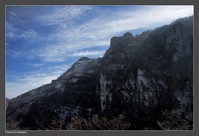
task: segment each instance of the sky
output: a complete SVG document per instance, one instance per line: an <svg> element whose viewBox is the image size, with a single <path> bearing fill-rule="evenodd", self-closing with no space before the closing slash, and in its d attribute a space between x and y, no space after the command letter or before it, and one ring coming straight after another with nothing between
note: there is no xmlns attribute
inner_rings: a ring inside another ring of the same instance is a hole
<svg viewBox="0 0 199 136"><path fill-rule="evenodd" d="M52 80L57 78L69 68L70 68L72 64L82 57L97 58L102 57L110 45L110 39L114 36L120 36L127 32L131 32L135 35L147 30L151 30L157 27L170 23L179 18L185 17L193 15L193 6L188 5L178 6L135 6L131 5L127 6L106 6L82 5L80 6L74 5L60 6L6 6L6 35L5 45L6 47L6 98L13 98L32 89L39 87L42 85L50 83Z"/></svg>

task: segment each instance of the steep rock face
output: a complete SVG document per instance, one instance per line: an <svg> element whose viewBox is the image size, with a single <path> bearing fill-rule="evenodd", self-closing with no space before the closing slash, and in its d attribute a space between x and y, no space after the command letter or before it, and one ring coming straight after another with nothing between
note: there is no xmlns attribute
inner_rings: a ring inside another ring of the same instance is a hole
<svg viewBox="0 0 199 136"><path fill-rule="evenodd" d="M97 90L96 85L96 81L98 77L96 76L99 70L99 66L101 62L101 59L91 59L84 57L73 64L71 68L69 69L58 78L52 81L51 83L32 90L28 92L10 100L8 108L6 112L7 122L11 122L14 120L21 121L21 127L30 127L30 129L38 129L34 126L37 126L35 120L38 119L43 122L48 122L48 120L52 119L56 114L54 110L62 106L75 107L80 106L86 108L94 108L99 111L100 105L97 103L100 103L98 93L99 95L99 90Z"/></svg>
<svg viewBox="0 0 199 136"><path fill-rule="evenodd" d="M151 117L153 112L175 109L186 112L192 111L192 96L193 90L192 86L193 52L193 26L192 17L189 18L177 20L170 25L158 28L153 31L149 31L137 36L127 33L120 37L113 37L111 40L111 45L102 59L102 62L100 74L100 81L102 81L101 88L101 106L103 111L115 113L129 111L134 113L136 118L149 107L153 107L153 110L149 111ZM131 108L126 105L135 106Z"/></svg>
<svg viewBox="0 0 199 136"><path fill-rule="evenodd" d="M103 81L103 86L101 83L101 89L102 93L101 97L101 105L103 112L106 109L113 112L117 113L119 111L123 112L122 111L119 107L123 107L122 105L125 103L130 103L128 102L136 100L131 97L136 93L132 90L135 89L135 76L134 78L133 73L134 65L132 68L130 64L137 59L136 57L139 52L138 51L141 46L141 45L146 38L150 33L149 31L135 37L130 33L125 33L123 36L119 37L114 37L111 39L111 43L110 47L107 51L102 59L101 71L100 75L100 81Z"/></svg>
<svg viewBox="0 0 199 136"><path fill-rule="evenodd" d="M57 115L54 111L58 108L56 107L64 106L68 108L77 109L77 107L88 109L97 114L110 117L123 113L132 123L131 127L128 129L143 129L145 123L154 124L160 117L161 111L168 110L177 109L183 113L192 111L193 97L193 24L193 17L180 19L167 26L160 27L152 31L147 31L135 36L128 32L119 37L113 37L111 40L110 47L105 53L103 58L91 59L84 57L80 59L69 69L57 79L52 81L51 84L45 85L21 95L9 101L8 107L6 112L7 122L11 122L13 120L21 121L20 128L27 126L31 129L37 129L37 125L34 120L39 120L43 122L48 122L49 119L57 118Z"/></svg>
<svg viewBox="0 0 199 136"><path fill-rule="evenodd" d="M63 96L62 94L61 99L63 99L63 103L66 104L71 104L84 107L88 107L88 108L92 107L92 108L96 107L97 103L99 103L97 94L99 93L96 87L98 78L99 68L99 67L101 63L101 59L89 59L81 58L80 60L75 63L67 73L63 74L63 77L58 78L58 83L60 83L60 79L63 81L68 81L63 84L65 88L64 89Z"/></svg>
<svg viewBox="0 0 199 136"><path fill-rule="evenodd" d="M179 104L182 106L183 101L176 98L176 93L184 91L189 94L181 94L181 97L187 97L190 101L185 104L186 106L191 107L192 100L192 96L193 87L192 89L193 83L192 85L193 79L192 74L193 66L193 27L192 16L188 19L182 20L178 20L170 25L165 27L156 29L145 41L143 45L144 47L141 54L145 56L141 60L141 66L140 68L146 71L146 76L155 81L154 87L160 87L160 89L152 89L154 90L158 90L160 99L158 100L159 105L163 105L171 108L175 108L179 106ZM164 105L166 103L162 100L167 100L170 99L170 104ZM165 98L164 95L164 91L165 93ZM153 41L150 40L153 39ZM157 80L162 80L160 81Z"/></svg>

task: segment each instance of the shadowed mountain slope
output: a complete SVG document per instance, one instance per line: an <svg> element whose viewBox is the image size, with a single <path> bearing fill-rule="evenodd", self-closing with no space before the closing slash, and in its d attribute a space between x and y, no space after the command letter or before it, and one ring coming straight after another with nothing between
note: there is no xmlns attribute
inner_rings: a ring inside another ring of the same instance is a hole
<svg viewBox="0 0 199 136"><path fill-rule="evenodd" d="M87 120L92 119L96 116L102 117L106 117L110 119L121 114L125 115L125 120L128 120L131 124L127 129L142 129L146 128L155 129L160 129L157 124L157 120L163 120L162 112L166 110L171 111L176 110L185 115L193 111L193 17L188 17L177 20L169 25L162 26L151 31L147 31L135 36L128 32L121 36L111 38L110 47L106 52L102 58L92 59L85 57L81 58L76 62L62 75L51 83L32 90L8 101L8 105L6 112L7 129L14 129L10 125L13 121L18 122L17 127L21 129L42 129L38 122L42 122L44 125L52 123L52 120L60 119L61 113L64 113L62 130L66 128L72 117L81 117Z"/></svg>

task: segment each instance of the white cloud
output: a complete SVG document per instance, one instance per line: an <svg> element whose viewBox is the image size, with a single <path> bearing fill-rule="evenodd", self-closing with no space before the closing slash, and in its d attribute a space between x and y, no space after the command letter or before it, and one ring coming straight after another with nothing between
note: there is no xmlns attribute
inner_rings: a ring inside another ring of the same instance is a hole
<svg viewBox="0 0 199 136"><path fill-rule="evenodd" d="M31 75L33 76L30 76L22 78L16 82L7 82L6 85L6 98L12 98L17 96L28 91L36 88L40 86L51 82L51 80L57 78L57 75L52 75L46 76L48 75L44 76L46 75L35 76Z"/></svg>
<svg viewBox="0 0 199 136"><path fill-rule="evenodd" d="M40 67L44 65L43 63L26 63L26 65L33 67Z"/></svg>
<svg viewBox="0 0 199 136"><path fill-rule="evenodd" d="M6 22L6 37L9 38L13 38L11 39L15 38L16 35L15 34L17 33L18 29L15 27L14 26L11 22Z"/></svg>
<svg viewBox="0 0 199 136"><path fill-rule="evenodd" d="M86 56L84 57L97 56L102 57L105 52L106 51L82 51L78 52L74 52L71 56L80 57Z"/></svg>
<svg viewBox="0 0 199 136"><path fill-rule="evenodd" d="M18 34L18 38L32 39L31 40L33 39L31 38L36 38L38 34L33 30L32 29L22 32L19 36Z"/></svg>
<svg viewBox="0 0 199 136"><path fill-rule="evenodd" d="M129 10L117 12L115 14L111 14L107 17L106 15L98 16L97 14L95 18L77 26L67 27L61 25L62 27L58 29L54 34L49 35L47 39L52 39L58 42L56 45L51 45L44 48L45 55L40 56L43 60L48 61L64 61L65 56L72 51L75 53L76 50L78 50L96 45L101 46L109 46L109 42L111 37L123 32L135 29L146 28L150 27L159 26L170 23L176 19L187 16L193 15L193 6L146 6L146 8L141 10L131 11ZM53 24L60 26L60 23L64 23L63 20L68 20L68 22L73 21L73 17L70 16L78 17L82 13L88 9L83 7L85 6L80 6L80 8L75 7L71 9L75 9L69 12L70 17L66 16L66 19L62 19L65 17L65 14L68 9L55 10L54 13L60 13L60 15L58 14L49 15L46 20L48 21L57 18L58 21L54 21ZM75 10L74 15L72 12ZM103 15L103 11L99 11L102 13Z"/></svg>
<svg viewBox="0 0 199 136"><path fill-rule="evenodd" d="M24 93L31 90L46 84L51 83L52 80L55 79L56 79L64 72L69 68L69 65L59 65L56 67L46 67L45 72L39 71L35 71L31 73L32 72L27 73L24 75L14 75L10 76L12 77L14 81L7 81L6 84L6 98L12 98L22 94L23 93ZM52 72L49 72L50 71Z"/></svg>
<svg viewBox="0 0 199 136"><path fill-rule="evenodd" d="M103 18L96 19L91 21L87 24L85 26L81 26L82 29L79 30L77 34L82 35L82 34L86 37L87 34L91 35L95 35L96 38L101 38L119 33L120 32L128 31L134 29L138 29L146 27L155 26L153 25L158 26L170 23L176 19L188 16L193 15L193 7L191 6L146 6L146 10L128 11L123 12L123 11L119 12L112 17L110 16L107 20L107 18L103 19Z"/></svg>
<svg viewBox="0 0 199 136"><path fill-rule="evenodd" d="M6 25L6 36L7 38L11 38L12 40L17 39L24 39L28 41L32 40L31 41L42 39L41 38L43 37L40 37L40 36L37 32L32 29L23 30L22 28L16 26L9 22L7 22Z"/></svg>
<svg viewBox="0 0 199 136"><path fill-rule="evenodd" d="M42 64L57 62L62 62L73 57L90 56L95 57L99 57L105 52L95 50L93 51L89 50L83 51L84 49L95 46L109 46L111 37L120 35L121 34L134 29L148 28L152 28L171 23L173 21L179 18L193 15L193 6L147 6L143 8L132 11L124 6L125 11L120 10L112 13L111 8L109 12L99 11L92 19L77 23L76 21L81 18L82 15L87 14L87 10L91 11L96 9L92 6L61 6L61 8L56 8L52 11L48 11L44 14L39 16L36 21L40 20L43 24L41 25L52 25L56 27L56 30L52 33L43 35L37 32L32 29L20 30L8 22L6 22L7 29L6 36L12 39L17 37L26 39L34 42L34 40L40 40L41 45L34 48L29 51L25 52L20 52L14 56L26 56L30 59L38 58L43 61ZM56 78L67 69L59 65L56 67L47 68L46 72L38 72L36 71L23 77L17 75L16 82L6 82L6 97L10 98L18 95L29 90L51 82L51 80ZM39 64L33 64L36 67L41 65Z"/></svg>
<svg viewBox="0 0 199 136"><path fill-rule="evenodd" d="M53 62L64 62L67 58L71 57L75 57L74 53L78 54L77 53L77 50L82 50L86 48L93 47L94 45L97 46L108 46L110 42L108 38L107 40L99 40L96 44L96 40L91 41L87 40L81 41L69 41L71 42L66 41L62 41L55 44L51 44L47 46L42 46L38 48L32 49L30 52L31 55L28 55L30 59L36 58L40 58L44 63ZM97 52L95 50L96 57L97 57L101 57L102 52L98 52L98 55L100 56L97 56ZM92 55L91 53L90 55ZM77 55L76 56L77 58Z"/></svg>
<svg viewBox="0 0 199 136"><path fill-rule="evenodd" d="M59 7L55 7L51 12L50 10L48 14L41 15L38 19L42 21L44 25L56 25L60 26L65 27L71 23L72 23L73 19L75 19L79 17L86 12L86 11L91 9L91 6L57 6Z"/></svg>
<svg viewBox="0 0 199 136"><path fill-rule="evenodd" d="M30 59L37 58L41 59L45 62L63 62L69 55L74 54L78 50L94 46L109 46L111 37L125 32L131 30L151 27L155 27L170 23L176 19L187 16L193 15L193 6L144 6L144 8L139 9L132 11L124 6L125 11L122 10L118 11L114 11L114 15L111 10L109 12L97 11L100 13L96 13L96 16L91 19L81 23L80 21L77 26L74 22L89 10L95 10L95 8L91 6L59 6L50 11L40 16L36 19L38 20L46 25L53 25L58 27L53 33L46 35L41 35L33 30L22 31L18 36L15 29L12 30L13 26L9 26L12 31L7 33L7 36L11 37L16 36L22 38L30 39L32 41L37 40L35 41L41 40L39 48L32 49L28 54ZM43 45L41 44L46 43Z"/></svg>

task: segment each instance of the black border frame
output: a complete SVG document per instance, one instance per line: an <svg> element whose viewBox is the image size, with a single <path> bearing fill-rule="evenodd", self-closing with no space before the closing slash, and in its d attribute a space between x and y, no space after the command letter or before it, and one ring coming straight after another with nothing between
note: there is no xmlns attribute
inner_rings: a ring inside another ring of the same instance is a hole
<svg viewBox="0 0 199 136"><path fill-rule="evenodd" d="M27 131L27 133L23 133L25 131L18 132L14 131L16 135L43 135L41 136L50 135L106 135L126 135L151 135L155 136L160 135L167 135L171 136L178 135L186 136L187 135L191 136L198 135L199 122L198 117L199 111L198 113L197 103L199 102L197 89L199 88L198 77L199 79L198 68L198 62L199 53L198 55L199 47L196 45L199 43L198 32L199 29L197 24L199 24L198 17L199 19L199 4L197 4L197 0L171 0L173 1L165 0L99 0L84 0L30 0L0 0L0 18L1 22L0 33L0 70L0 107L0 135L13 135L13 133L6 133L5 128L5 60L5 6L8 5L193 5L194 7L194 55L193 53L194 61L194 71L193 75L194 81L193 86L194 84L194 90L193 94L194 100L194 130L186 131L169 131L147 130L140 130L142 131L136 130L114 131L88 131L90 130L80 131L79 130L71 131Z"/></svg>

